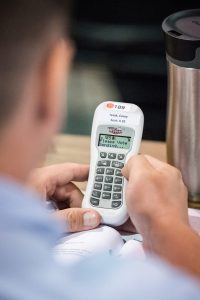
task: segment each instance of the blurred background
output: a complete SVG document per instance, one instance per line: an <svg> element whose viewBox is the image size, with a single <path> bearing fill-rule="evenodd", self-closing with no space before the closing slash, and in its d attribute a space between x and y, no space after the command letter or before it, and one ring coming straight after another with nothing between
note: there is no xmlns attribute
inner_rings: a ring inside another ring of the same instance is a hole
<svg viewBox="0 0 200 300"><path fill-rule="evenodd" d="M167 91L167 76L164 40L161 28L161 24L164 18L177 11L187 9L197 8L196 1L158 1L111 0L103 1L93 0L74 0L73 24L72 29L73 37L75 41L77 50L69 85L68 98L68 108L66 120L64 125L63 132L73 134L82 134L86 135L90 134L94 110L100 102L110 100L134 103L140 106L144 113L145 119L144 134L143 139L165 140L165 135Z"/></svg>

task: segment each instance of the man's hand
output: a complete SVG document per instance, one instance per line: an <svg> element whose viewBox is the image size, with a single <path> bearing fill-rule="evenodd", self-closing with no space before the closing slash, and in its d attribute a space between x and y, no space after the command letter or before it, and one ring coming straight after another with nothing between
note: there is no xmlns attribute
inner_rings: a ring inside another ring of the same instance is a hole
<svg viewBox="0 0 200 300"><path fill-rule="evenodd" d="M144 238L148 239L152 226L157 226L159 220L170 222L170 220L175 220L183 222L184 224L188 224L187 201L187 190L183 182L181 174L177 169L152 157L139 155L132 157L122 171L123 174L129 181L126 193L126 199L129 212L132 221L136 227L137 230L142 234Z"/></svg>
<svg viewBox="0 0 200 300"><path fill-rule="evenodd" d="M65 163L67 164L54 165L47 167L36 169L31 175L28 184L38 192L40 193L45 200L49 199L55 202L56 206L61 210L58 210L54 213L56 217L66 222L66 231L71 232L86 230L94 228L98 226L101 220L100 216L95 210L89 209L85 209L81 208L82 198L83 200L83 194L78 188L72 181L78 181L76 182L86 181L88 177L89 167L86 165L82 165L70 163Z"/></svg>
<svg viewBox="0 0 200 300"><path fill-rule="evenodd" d="M139 155L132 157L122 171L123 175L129 180L126 194L126 198L128 210L131 219L137 230L142 234L144 242L144 247L148 250L162 257L171 263L180 267L200 278L200 262L199 258L200 248L200 238L192 229L189 225L187 205L187 190L183 182L181 174L177 169L152 157Z"/></svg>

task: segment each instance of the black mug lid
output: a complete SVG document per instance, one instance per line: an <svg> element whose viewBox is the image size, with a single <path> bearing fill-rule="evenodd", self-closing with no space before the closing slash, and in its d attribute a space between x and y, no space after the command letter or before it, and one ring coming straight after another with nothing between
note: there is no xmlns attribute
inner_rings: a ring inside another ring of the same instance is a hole
<svg viewBox="0 0 200 300"><path fill-rule="evenodd" d="M165 34L166 48L167 55L171 58L179 61L188 62L193 62L196 58L197 49L200 48L200 9L193 9L191 10L187 10L178 12L171 15L164 20L162 24L162 28ZM200 57L197 59L200 60Z"/></svg>

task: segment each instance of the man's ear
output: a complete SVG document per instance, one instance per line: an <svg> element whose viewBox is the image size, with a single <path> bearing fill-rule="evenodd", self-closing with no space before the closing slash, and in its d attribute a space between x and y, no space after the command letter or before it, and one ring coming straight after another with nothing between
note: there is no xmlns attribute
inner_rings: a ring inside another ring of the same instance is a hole
<svg viewBox="0 0 200 300"><path fill-rule="evenodd" d="M51 127L57 129L56 127L60 126L60 122L63 116L64 100L66 100L66 88L70 67L72 56L72 48L67 42L63 40L59 40L50 50L44 61L41 66L40 71L39 93L39 97L37 113L38 117L42 123Z"/></svg>

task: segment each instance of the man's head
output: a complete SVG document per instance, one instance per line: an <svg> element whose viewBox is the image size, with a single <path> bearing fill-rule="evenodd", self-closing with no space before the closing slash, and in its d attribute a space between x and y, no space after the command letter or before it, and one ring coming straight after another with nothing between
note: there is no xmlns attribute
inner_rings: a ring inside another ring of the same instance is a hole
<svg viewBox="0 0 200 300"><path fill-rule="evenodd" d="M68 26L69 20L68 16L69 6L67 0L16 0L12 1L2 1L0 4L0 116L0 172L23 179L25 178L29 171L38 161L42 156L47 148L52 135L56 132L60 125L60 121L62 117L64 94L72 53L68 36Z"/></svg>

